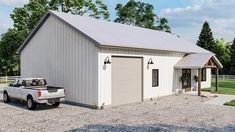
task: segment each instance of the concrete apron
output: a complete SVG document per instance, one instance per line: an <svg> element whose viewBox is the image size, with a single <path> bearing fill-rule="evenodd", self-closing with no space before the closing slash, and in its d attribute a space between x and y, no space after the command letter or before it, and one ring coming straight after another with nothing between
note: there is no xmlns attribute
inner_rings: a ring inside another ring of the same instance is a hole
<svg viewBox="0 0 235 132"><path fill-rule="evenodd" d="M230 95L220 94L216 94L218 97L212 99L203 103L207 104L218 105L223 106L224 103L229 102L230 102L230 101L235 99L235 95Z"/></svg>
<svg viewBox="0 0 235 132"><path fill-rule="evenodd" d="M213 97L214 96L218 96L208 101L203 102L203 103L208 104L217 105L224 106L223 104L227 102L231 102L230 101L235 99L235 95L218 94L217 94L208 92L202 92L202 95L205 96L209 96ZM191 91L193 92L186 92L185 94L196 96L197 96L197 92L195 91Z"/></svg>

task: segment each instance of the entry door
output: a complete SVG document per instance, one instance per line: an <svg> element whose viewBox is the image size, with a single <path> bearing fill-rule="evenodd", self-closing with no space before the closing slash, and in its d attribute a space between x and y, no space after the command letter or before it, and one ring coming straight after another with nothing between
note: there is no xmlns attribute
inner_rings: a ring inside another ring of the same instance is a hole
<svg viewBox="0 0 235 132"><path fill-rule="evenodd" d="M186 80L182 82L182 88L186 90L184 91L191 91L191 69L182 69L182 75L185 79L186 77Z"/></svg>
<svg viewBox="0 0 235 132"><path fill-rule="evenodd" d="M112 57L112 93L111 97L112 101L112 105L119 105L132 103L137 102L141 102L142 100L142 58L138 58L120 57Z"/></svg>

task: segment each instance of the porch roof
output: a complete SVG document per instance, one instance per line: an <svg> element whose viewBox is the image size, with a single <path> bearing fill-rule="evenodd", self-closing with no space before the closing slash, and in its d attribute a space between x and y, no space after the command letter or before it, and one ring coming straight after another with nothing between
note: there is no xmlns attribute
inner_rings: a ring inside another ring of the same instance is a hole
<svg viewBox="0 0 235 132"><path fill-rule="evenodd" d="M196 68L201 68L205 67L205 66L209 61L211 58L215 63L217 68L221 68L223 67L221 63L219 61L214 54L208 53L201 53L197 54L191 54L186 56L179 61L174 67L177 68L191 68L189 69Z"/></svg>

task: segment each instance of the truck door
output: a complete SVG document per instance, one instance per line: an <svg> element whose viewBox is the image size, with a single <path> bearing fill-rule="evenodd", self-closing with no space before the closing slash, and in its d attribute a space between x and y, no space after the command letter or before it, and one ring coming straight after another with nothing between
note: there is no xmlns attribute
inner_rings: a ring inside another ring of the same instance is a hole
<svg viewBox="0 0 235 132"><path fill-rule="evenodd" d="M13 98L17 98L15 96L15 89L16 91L15 87L16 87L19 80L17 79L15 80L8 86L7 91L8 95Z"/></svg>
<svg viewBox="0 0 235 132"><path fill-rule="evenodd" d="M19 80L16 86L15 87L14 94L16 98L21 99L21 96L22 92L21 94L22 89L21 91L22 87L23 89L22 80Z"/></svg>

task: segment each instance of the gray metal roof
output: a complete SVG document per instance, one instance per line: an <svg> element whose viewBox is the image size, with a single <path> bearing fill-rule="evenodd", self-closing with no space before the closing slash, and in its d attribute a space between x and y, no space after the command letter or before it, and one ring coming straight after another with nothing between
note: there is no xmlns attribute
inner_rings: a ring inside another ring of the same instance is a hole
<svg viewBox="0 0 235 132"><path fill-rule="evenodd" d="M214 54L208 53L202 53L198 54L191 54L186 56L179 61L174 67L177 68L203 68L204 65L212 58L216 64L217 64L218 68L222 68L223 67L221 63L219 61Z"/></svg>
<svg viewBox="0 0 235 132"><path fill-rule="evenodd" d="M49 11L40 22L36 28L32 32L18 50L18 52L21 52L40 27L46 20L51 15L57 18L67 24L74 29L84 35L95 43L97 47L102 46L122 47L135 48L151 49L158 50L173 51L189 53L212 53L196 45L186 41L183 39L169 33L154 30L143 28L127 25L116 23L111 22L103 20L100 20L84 16L74 15L52 11Z"/></svg>

